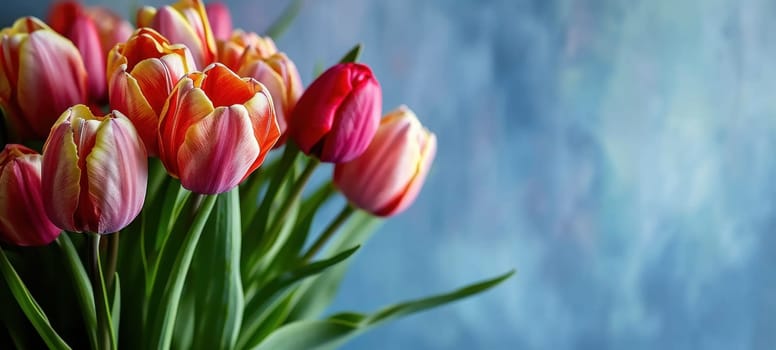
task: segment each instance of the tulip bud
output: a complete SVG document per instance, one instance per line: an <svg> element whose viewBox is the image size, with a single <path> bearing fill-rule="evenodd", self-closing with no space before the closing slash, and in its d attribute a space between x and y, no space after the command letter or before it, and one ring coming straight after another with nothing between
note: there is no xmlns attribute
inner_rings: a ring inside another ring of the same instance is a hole
<svg viewBox="0 0 776 350"><path fill-rule="evenodd" d="M232 30L232 19L228 8L223 2L211 2L205 6L207 17L210 23L214 36L216 40L226 40L231 36Z"/></svg>
<svg viewBox="0 0 776 350"><path fill-rule="evenodd" d="M0 214L0 239L14 245L23 246L38 246L47 245L58 237L61 231L49 219L44 211L41 184L41 155L25 146L14 144L8 144L0 154Z"/></svg>
<svg viewBox="0 0 776 350"><path fill-rule="evenodd" d="M167 100L159 127L159 144L160 158L169 173L180 180L183 187L198 193L213 194L229 191L235 187L260 166L279 136L279 132L271 97L265 87L251 78L241 78L220 63L214 63L201 72L190 73L179 81Z"/></svg>
<svg viewBox="0 0 776 350"><path fill-rule="evenodd" d="M97 27L91 17L87 14L79 3L72 1L56 2L51 8L49 16L49 22L52 28L72 41L80 53L87 71L87 87L90 101L101 102L105 100L106 96L105 65L105 53L102 47Z"/></svg>
<svg viewBox="0 0 776 350"><path fill-rule="evenodd" d="M400 213L410 205L418 195L436 153L436 136L422 126L413 112L404 106L388 114L383 119L370 145L362 155L350 162L337 164L335 167L333 180L335 184L350 202L356 206L377 216L390 216Z"/></svg>
<svg viewBox="0 0 776 350"><path fill-rule="evenodd" d="M2 55L0 61L0 106L6 115L12 135L18 140L44 139L53 123L62 112L74 104L86 102L86 71L79 51L69 40L56 33L38 19L33 17L26 17L16 21L13 26L0 31L0 48Z"/></svg>
<svg viewBox="0 0 776 350"><path fill-rule="evenodd" d="M297 69L293 62L283 53L274 53L268 56L264 56L262 51L249 47L244 52L237 72L239 76L253 78L266 86L271 94L274 104L281 136L276 147L285 143L288 120L303 90L301 80Z"/></svg>
<svg viewBox="0 0 776 350"><path fill-rule="evenodd" d="M290 125L290 136L305 154L314 155L324 162L340 163L355 159L366 149L374 135L380 120L382 104L381 87L368 66L356 63L341 63L332 67L315 80L302 95L294 109Z"/></svg>
<svg viewBox="0 0 776 350"><path fill-rule="evenodd" d="M118 110L129 118L134 124L150 155L158 155L157 137L159 117L166 99L179 79L186 74L196 70L193 58L187 48L182 45L171 45L162 35L150 28L139 28L126 43L116 45L108 56L109 97L111 109Z"/></svg>
<svg viewBox="0 0 776 350"><path fill-rule="evenodd" d="M156 30L174 44L183 44L190 49L198 67L203 67L215 61L216 57L216 46L215 41L204 6L200 0L181 0L175 4L157 9L152 7L143 7L138 11L137 20L138 27L150 27Z"/></svg>
<svg viewBox="0 0 776 350"><path fill-rule="evenodd" d="M45 210L52 222L63 229L78 232L111 233L123 229L138 215L143 205L147 180L147 158L145 150L132 124L124 115L117 111L104 116L94 116L86 105L77 105L64 112L52 128L43 150L42 183Z"/></svg>
<svg viewBox="0 0 776 350"><path fill-rule="evenodd" d="M86 7L85 11L93 21L97 29L104 55L106 55L116 44L125 42L133 33L134 29L132 25L125 19L109 9L97 6Z"/></svg>

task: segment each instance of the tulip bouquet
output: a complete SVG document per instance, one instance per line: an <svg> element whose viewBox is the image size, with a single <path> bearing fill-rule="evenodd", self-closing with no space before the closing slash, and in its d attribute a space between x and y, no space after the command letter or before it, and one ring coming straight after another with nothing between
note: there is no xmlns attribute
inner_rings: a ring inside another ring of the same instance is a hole
<svg viewBox="0 0 776 350"><path fill-rule="evenodd" d="M0 159L0 348L93 348L309 349L336 347L361 332L401 316L435 307L484 291L509 277L510 273L437 296L400 303L370 314L347 312L325 315L351 258L382 219L404 211L417 196L435 157L436 139L407 107L399 107L383 117L381 86L368 66L357 62L361 46L357 46L305 88L293 61L276 47L272 39L232 28L227 7L219 3L205 5L197 0L184 0L159 8L144 7L137 11L136 27L108 10L65 1L54 4L47 22L26 16L0 32L0 104L3 120L3 148ZM340 194L346 198L344 208L330 219L316 216ZM312 186L312 176L321 162L333 164L333 175ZM272 35L281 33L286 20L272 27ZM296 1L283 17L288 19L298 6Z"/></svg>

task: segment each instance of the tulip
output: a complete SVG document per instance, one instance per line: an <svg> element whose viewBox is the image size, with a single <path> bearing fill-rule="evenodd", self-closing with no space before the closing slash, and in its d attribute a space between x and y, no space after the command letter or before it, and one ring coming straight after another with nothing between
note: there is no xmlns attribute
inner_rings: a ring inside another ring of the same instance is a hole
<svg viewBox="0 0 776 350"><path fill-rule="evenodd" d="M413 112L404 106L388 114L383 120L372 142L363 154L350 162L337 164L334 171L333 182L353 205L378 216L390 216L402 212L415 200L422 186L436 153L436 136L422 126Z"/></svg>
<svg viewBox="0 0 776 350"><path fill-rule="evenodd" d="M12 135L19 140L44 139L53 123L61 113L74 104L86 102L86 71L79 51L69 40L58 34L38 19L33 17L26 17L16 21L13 26L0 31L0 106L6 115Z"/></svg>
<svg viewBox="0 0 776 350"><path fill-rule="evenodd" d="M85 11L93 21L97 29L104 55L106 55L116 44L125 42L133 33L134 29L132 25L125 19L109 9L98 6L90 6L85 9Z"/></svg>
<svg viewBox="0 0 776 350"><path fill-rule="evenodd" d="M0 239L14 245L23 246L38 246L47 245L58 237L61 231L47 217L44 210L41 185L41 156L36 152L19 144L8 144L0 154L0 214Z"/></svg>
<svg viewBox="0 0 776 350"><path fill-rule="evenodd" d="M137 22L138 27L150 27L158 31L172 43L186 45L191 51L198 67L203 67L215 61L216 57L216 43L207 16L205 8L200 0L181 0L175 4L157 9L152 7L145 6L138 11Z"/></svg>
<svg viewBox="0 0 776 350"><path fill-rule="evenodd" d="M63 113L52 128L43 150L42 183L45 210L52 222L64 230L79 232L110 233L123 229L138 215L143 205L147 180L147 159L146 152L131 122L120 112L114 111L104 116L94 116L86 105L76 105Z"/></svg>
<svg viewBox="0 0 776 350"><path fill-rule="evenodd" d="M217 45L218 61L234 71L239 70L245 51L252 52L251 56L263 58L269 57L278 52L278 50L273 40L269 37L262 37L255 33L251 32L245 32L239 29L234 31L227 40L218 40Z"/></svg>
<svg viewBox="0 0 776 350"><path fill-rule="evenodd" d="M102 48L96 25L92 19L83 9L79 3L70 1L56 3L52 7L49 16L49 22L54 30L68 38L78 48L87 71L87 87L90 101L100 102L106 99L105 62L105 53Z"/></svg>
<svg viewBox="0 0 776 350"><path fill-rule="evenodd" d="M231 36L232 30L232 19L228 8L223 2L212 2L205 6L207 17L210 23L214 36L216 40L226 40Z"/></svg>
<svg viewBox="0 0 776 350"><path fill-rule="evenodd" d="M194 60L186 47L182 45L171 45L162 35L150 28L139 28L126 43L116 45L108 55L109 99L111 109L117 110L127 116L134 124L150 155L158 155L157 137L159 117L166 99L179 79L186 74L196 70Z"/></svg>
<svg viewBox="0 0 776 350"><path fill-rule="evenodd" d="M380 120L382 104L381 88L368 66L356 63L339 63L325 72L313 82L303 94L294 108L290 125L290 136L305 154L317 156L323 162L341 163L356 158L365 150L374 135Z"/></svg>
<svg viewBox="0 0 776 350"><path fill-rule="evenodd" d="M180 180L183 187L198 193L213 194L225 192L234 188L262 164L267 154L280 136L271 97L265 86L250 78L241 78L221 64L215 63L201 72L190 73L179 81L165 105L159 127L159 143L160 159L169 173Z"/></svg>
<svg viewBox="0 0 776 350"><path fill-rule="evenodd" d="M237 72L240 76L253 78L266 86L271 94L274 104L281 136L276 146L284 144L287 135L288 121L299 98L303 89L300 77L297 69L293 62L283 53L276 52L269 56L263 56L261 51L249 47L242 56L241 63Z"/></svg>

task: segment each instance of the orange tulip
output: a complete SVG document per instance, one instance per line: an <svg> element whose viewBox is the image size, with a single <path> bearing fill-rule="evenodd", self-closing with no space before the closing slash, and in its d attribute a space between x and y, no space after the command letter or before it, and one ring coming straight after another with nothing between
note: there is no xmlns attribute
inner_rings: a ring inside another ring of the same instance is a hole
<svg viewBox="0 0 776 350"><path fill-rule="evenodd" d="M190 49L198 67L203 67L215 61L216 57L216 43L207 16L205 8L200 0L181 0L172 6L165 6L158 9L146 6L138 10L137 22L138 27L150 27L156 30L168 39L172 43L185 45Z"/></svg>
<svg viewBox="0 0 776 350"><path fill-rule="evenodd" d="M264 86L251 78L241 78L219 63L215 63L201 72L190 73L179 81L167 100L159 126L159 146L160 158L169 173L180 180L183 187L198 193L211 194L226 192L234 188L262 164L267 154L279 137L279 133L271 96Z"/></svg>
<svg viewBox="0 0 776 350"><path fill-rule="evenodd" d="M436 136L422 126L413 112L403 106L384 117L373 140L365 152L353 161L337 164L334 173L334 183L352 204L377 216L390 216L400 213L414 201L418 194L433 161L436 151Z"/></svg>
<svg viewBox="0 0 776 350"><path fill-rule="evenodd" d="M108 56L109 99L111 108L120 111L132 121L141 137L150 155L158 155L157 137L159 117L166 99L179 79L186 74L196 70L194 60L186 47L182 45L171 45L162 35L150 28L139 28L126 43L116 45Z"/></svg>
<svg viewBox="0 0 776 350"><path fill-rule="evenodd" d="M252 45L246 48L241 58L237 72L240 76L253 78L266 86L270 91L276 110L281 136L276 147L285 143L289 121L294 108L302 93L303 87L298 71L294 63L284 53L274 52L267 54L269 46ZM265 42L272 43L271 39L267 38Z"/></svg>
<svg viewBox="0 0 776 350"><path fill-rule="evenodd" d="M43 205L41 182L41 155L34 151L21 145L9 144L0 153L0 239L12 244L20 246L36 246L47 245L58 237L61 230L52 223L46 215Z"/></svg>
<svg viewBox="0 0 776 350"><path fill-rule="evenodd" d="M16 21L12 27L3 29L0 34L0 104L9 122L10 134L19 140L44 139L48 133L51 126L61 113L74 104L87 102L86 71L79 51L69 40L58 34L38 19L33 17L26 17Z"/></svg>
<svg viewBox="0 0 776 350"><path fill-rule="evenodd" d="M273 40L268 37L262 37L255 33L251 32L246 32L238 29L232 32L231 36L226 40L217 40L218 61L234 71L239 70L243 56L246 51L253 52L251 56L264 58L279 52Z"/></svg>
<svg viewBox="0 0 776 350"><path fill-rule="evenodd" d="M123 229L138 215L143 205L147 180L147 158L145 150L131 122L118 111L102 116L94 116L86 105L77 105L64 112L52 128L43 150L42 174L41 178L45 209L52 222L63 229L76 232L111 233Z"/></svg>

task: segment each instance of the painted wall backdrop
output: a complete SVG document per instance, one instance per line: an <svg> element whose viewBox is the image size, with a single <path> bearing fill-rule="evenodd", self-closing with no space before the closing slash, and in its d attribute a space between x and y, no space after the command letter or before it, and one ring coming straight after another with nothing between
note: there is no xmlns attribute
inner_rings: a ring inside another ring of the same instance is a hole
<svg viewBox="0 0 776 350"><path fill-rule="evenodd" d="M277 43L297 64L307 85L317 62L332 64L357 41L366 44L362 60L372 66L383 85L386 110L405 102L440 139L437 159L423 191L411 210L386 223L356 258L333 310L374 310L390 302L438 292L517 267L518 274L507 283L475 299L396 322L358 338L345 349L769 349L776 343L775 202L776 194L776 3L765 0L576 0L413 1L308 0L295 23ZM229 0L236 26L262 32L286 5L283 1ZM48 0L5 2L1 16L3 25L24 14L44 15ZM137 2L110 3L111 7L127 15Z"/></svg>

